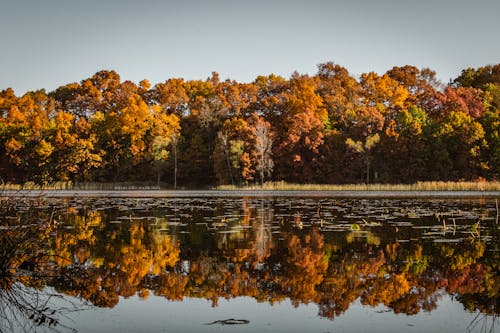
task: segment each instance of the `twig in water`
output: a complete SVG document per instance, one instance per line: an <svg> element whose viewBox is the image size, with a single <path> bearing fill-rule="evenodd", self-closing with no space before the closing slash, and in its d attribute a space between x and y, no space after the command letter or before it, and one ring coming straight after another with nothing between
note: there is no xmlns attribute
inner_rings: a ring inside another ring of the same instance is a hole
<svg viewBox="0 0 500 333"><path fill-rule="evenodd" d="M498 224L500 211L499 212L499 208L498 199L495 199L496 207L496 224Z"/></svg>
<svg viewBox="0 0 500 333"><path fill-rule="evenodd" d="M244 319L239 319L229 318L231 319L222 320L218 320L208 323L204 324L207 325L212 325L216 324L227 325L234 325L247 324L251 321Z"/></svg>

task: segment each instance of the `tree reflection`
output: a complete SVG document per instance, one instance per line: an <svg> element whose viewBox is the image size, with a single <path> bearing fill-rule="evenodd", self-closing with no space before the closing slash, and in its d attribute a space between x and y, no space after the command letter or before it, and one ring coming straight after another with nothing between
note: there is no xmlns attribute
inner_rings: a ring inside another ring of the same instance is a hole
<svg viewBox="0 0 500 333"><path fill-rule="evenodd" d="M354 301L359 299L363 305L374 307L382 305L397 313L413 314L434 310L441 295L447 293L462 303L466 310L495 318L499 315L500 281L498 274L500 261L498 248L498 229L491 229L488 239L472 237L453 243L432 242L419 237L410 242L399 242L388 237L386 227L373 228L362 233L351 230L328 234L322 231L322 223L311 221L294 212L277 217L270 201L255 202L249 199L242 202L242 208L233 218L224 211L216 211L208 223L200 223L200 212L190 207L190 214L168 215L163 212L152 218L127 210L128 219L120 217L116 210L66 209L50 214L42 210L30 217L32 221L51 221L40 223L9 224L9 219L4 218L1 232L1 282L2 322L41 324L51 327L59 323L59 309L49 309L43 301L53 296L43 293L49 286L61 294L80 298L100 307L113 307L124 297L136 295L146 299L150 293L172 300L194 297L208 299L216 307L219 299L249 296L261 302L275 303L288 299L295 305L312 302L319 306L319 315L332 319L344 313ZM181 224L203 234L203 242L197 245L178 231ZM6 215L21 216L12 211Z"/></svg>
<svg viewBox="0 0 500 333"><path fill-rule="evenodd" d="M33 225L21 225L17 219L11 219L10 223L2 223L0 231L0 332L24 331L29 332L43 328L58 331L62 329L70 329L62 321L69 313L80 310L82 306L59 294L52 292L45 287L52 276L52 270L48 261L49 253L48 240L50 236L50 228L43 224Z"/></svg>

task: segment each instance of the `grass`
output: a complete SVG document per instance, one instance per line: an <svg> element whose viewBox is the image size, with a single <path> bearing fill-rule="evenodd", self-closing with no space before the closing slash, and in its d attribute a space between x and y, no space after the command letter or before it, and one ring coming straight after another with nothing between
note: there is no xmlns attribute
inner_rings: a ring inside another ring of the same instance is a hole
<svg viewBox="0 0 500 333"><path fill-rule="evenodd" d="M106 183L91 182L81 183L73 183L69 181L67 182L58 182L46 184L37 184L32 182L28 182L23 184L5 184L0 186L0 190L50 190L159 190L160 188L155 182L128 182Z"/></svg>
<svg viewBox="0 0 500 333"><path fill-rule="evenodd" d="M256 184L243 186L223 185L213 188L216 190L263 190L284 191L282 190L315 191L327 190L334 191L500 191L500 181L456 182L446 182L442 181L424 182L419 182L412 184L347 184L343 185L327 184L297 184L281 182L266 182L263 186ZM5 190L113 190L157 190L171 188L162 183L160 187L153 182L132 182L102 183L92 182L84 183L58 182L47 184L37 184L32 182L28 182L24 184L8 184L0 185L0 191Z"/></svg>
<svg viewBox="0 0 500 333"><path fill-rule="evenodd" d="M262 186L258 185L238 186L226 185L218 186L217 189L222 190L238 190L242 189L259 190L311 190L356 191L500 191L500 182L455 182L433 181L431 182L419 182L412 184L347 184L343 185L327 184L295 184L283 182L266 182Z"/></svg>

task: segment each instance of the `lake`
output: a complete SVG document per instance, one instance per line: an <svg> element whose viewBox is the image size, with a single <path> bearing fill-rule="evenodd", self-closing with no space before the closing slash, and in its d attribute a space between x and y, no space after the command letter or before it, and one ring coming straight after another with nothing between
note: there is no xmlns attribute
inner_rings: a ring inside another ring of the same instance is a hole
<svg viewBox="0 0 500 333"><path fill-rule="evenodd" d="M392 196L335 195L318 192L271 193L241 192L224 195L208 192L172 192L150 195L129 194L56 192L52 195L4 195L0 200L0 332L50 331L107 332L439 332L500 332L500 234L496 196L451 197L443 194L428 198L411 194Z"/></svg>

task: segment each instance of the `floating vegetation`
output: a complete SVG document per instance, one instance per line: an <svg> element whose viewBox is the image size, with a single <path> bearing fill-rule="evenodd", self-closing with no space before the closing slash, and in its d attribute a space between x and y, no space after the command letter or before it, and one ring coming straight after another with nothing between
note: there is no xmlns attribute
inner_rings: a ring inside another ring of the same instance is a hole
<svg viewBox="0 0 500 333"><path fill-rule="evenodd" d="M357 231L361 230L361 228L359 224L358 223L354 223L350 225L350 229L353 230Z"/></svg>
<svg viewBox="0 0 500 333"><path fill-rule="evenodd" d="M480 237L480 222L482 221L477 221L477 222L470 226L469 229L470 232L473 237Z"/></svg>

